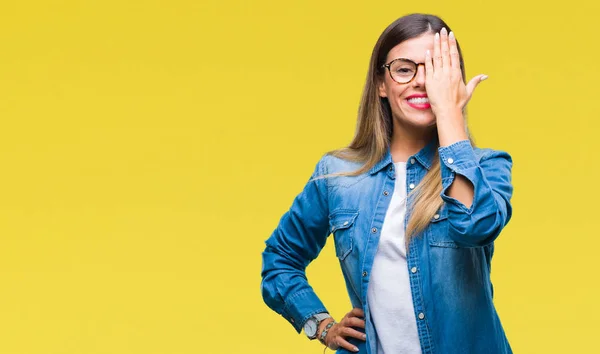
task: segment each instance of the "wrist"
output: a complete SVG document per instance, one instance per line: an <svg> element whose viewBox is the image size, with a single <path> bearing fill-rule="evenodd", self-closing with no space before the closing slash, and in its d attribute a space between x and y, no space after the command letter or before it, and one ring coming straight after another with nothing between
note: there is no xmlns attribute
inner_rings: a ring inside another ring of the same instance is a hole
<svg viewBox="0 0 600 354"><path fill-rule="evenodd" d="M468 135L466 131L466 124L461 111L456 112L447 111L442 114L436 116L436 122L439 141L440 146L448 146L459 141L466 140L468 139Z"/></svg>
<svg viewBox="0 0 600 354"><path fill-rule="evenodd" d="M334 322L334 319L332 318L328 318L322 321L321 322L318 327L318 331L317 332L319 336L325 328L330 322Z"/></svg>
<svg viewBox="0 0 600 354"><path fill-rule="evenodd" d="M434 114L438 120L446 120L451 119L449 120L463 119L463 110L457 107L453 107L449 108L444 108L436 109L434 110Z"/></svg>
<svg viewBox="0 0 600 354"><path fill-rule="evenodd" d="M319 341L324 345L329 348L329 343L327 342L327 338L330 330L337 322L333 319L331 319L331 320L327 322L321 330L319 335L318 336Z"/></svg>
<svg viewBox="0 0 600 354"><path fill-rule="evenodd" d="M331 316L326 312L322 312L316 314L312 316L307 320L303 326L306 334L308 338L312 340L318 338L319 334L320 334L319 330L322 322L331 319Z"/></svg>

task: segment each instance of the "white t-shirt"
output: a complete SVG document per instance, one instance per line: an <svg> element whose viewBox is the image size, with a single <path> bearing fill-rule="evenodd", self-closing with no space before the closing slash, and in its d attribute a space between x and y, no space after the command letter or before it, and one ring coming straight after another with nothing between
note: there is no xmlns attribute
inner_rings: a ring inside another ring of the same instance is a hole
<svg viewBox="0 0 600 354"><path fill-rule="evenodd" d="M378 338L377 354L421 354L421 349L417 329L406 258L405 239L406 193L406 162L395 162L396 175L394 191L384 221L376 255L374 261L369 282L367 299Z"/></svg>

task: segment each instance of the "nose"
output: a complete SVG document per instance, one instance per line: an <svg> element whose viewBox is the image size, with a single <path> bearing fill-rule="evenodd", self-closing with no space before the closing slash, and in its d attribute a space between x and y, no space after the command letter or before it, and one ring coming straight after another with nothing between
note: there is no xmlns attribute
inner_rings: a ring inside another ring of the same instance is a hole
<svg viewBox="0 0 600 354"><path fill-rule="evenodd" d="M419 64L417 68L417 72L415 77L413 81L413 85L416 87L425 87L425 81L426 77L425 72L425 65L423 64Z"/></svg>

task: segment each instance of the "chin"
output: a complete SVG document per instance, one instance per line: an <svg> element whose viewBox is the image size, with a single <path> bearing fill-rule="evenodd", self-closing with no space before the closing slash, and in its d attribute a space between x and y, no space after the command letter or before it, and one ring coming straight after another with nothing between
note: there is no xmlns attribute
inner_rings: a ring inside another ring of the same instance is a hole
<svg viewBox="0 0 600 354"><path fill-rule="evenodd" d="M405 117L406 118L401 118L402 121L416 127L426 128L434 126L436 122L435 116L429 112L419 115L411 114Z"/></svg>

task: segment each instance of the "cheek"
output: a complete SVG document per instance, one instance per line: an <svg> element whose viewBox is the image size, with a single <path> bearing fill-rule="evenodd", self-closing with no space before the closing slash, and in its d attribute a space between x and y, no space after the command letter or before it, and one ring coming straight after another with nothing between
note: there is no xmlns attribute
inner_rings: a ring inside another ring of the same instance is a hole
<svg viewBox="0 0 600 354"><path fill-rule="evenodd" d="M404 99L404 95L407 89L405 86L396 84L397 85L391 86L388 90L388 96L392 98L396 101L400 101Z"/></svg>
<svg viewBox="0 0 600 354"><path fill-rule="evenodd" d="M397 97L407 90L408 86L409 85L403 84L399 84L395 82L390 79L388 79L385 84L386 88L386 91L390 94Z"/></svg>
<svg viewBox="0 0 600 354"><path fill-rule="evenodd" d="M385 80L384 87L385 92L388 97L388 98L392 98L396 99L402 95L403 95L406 90L408 89L408 85L404 84L399 84L395 82L390 78L386 76Z"/></svg>

